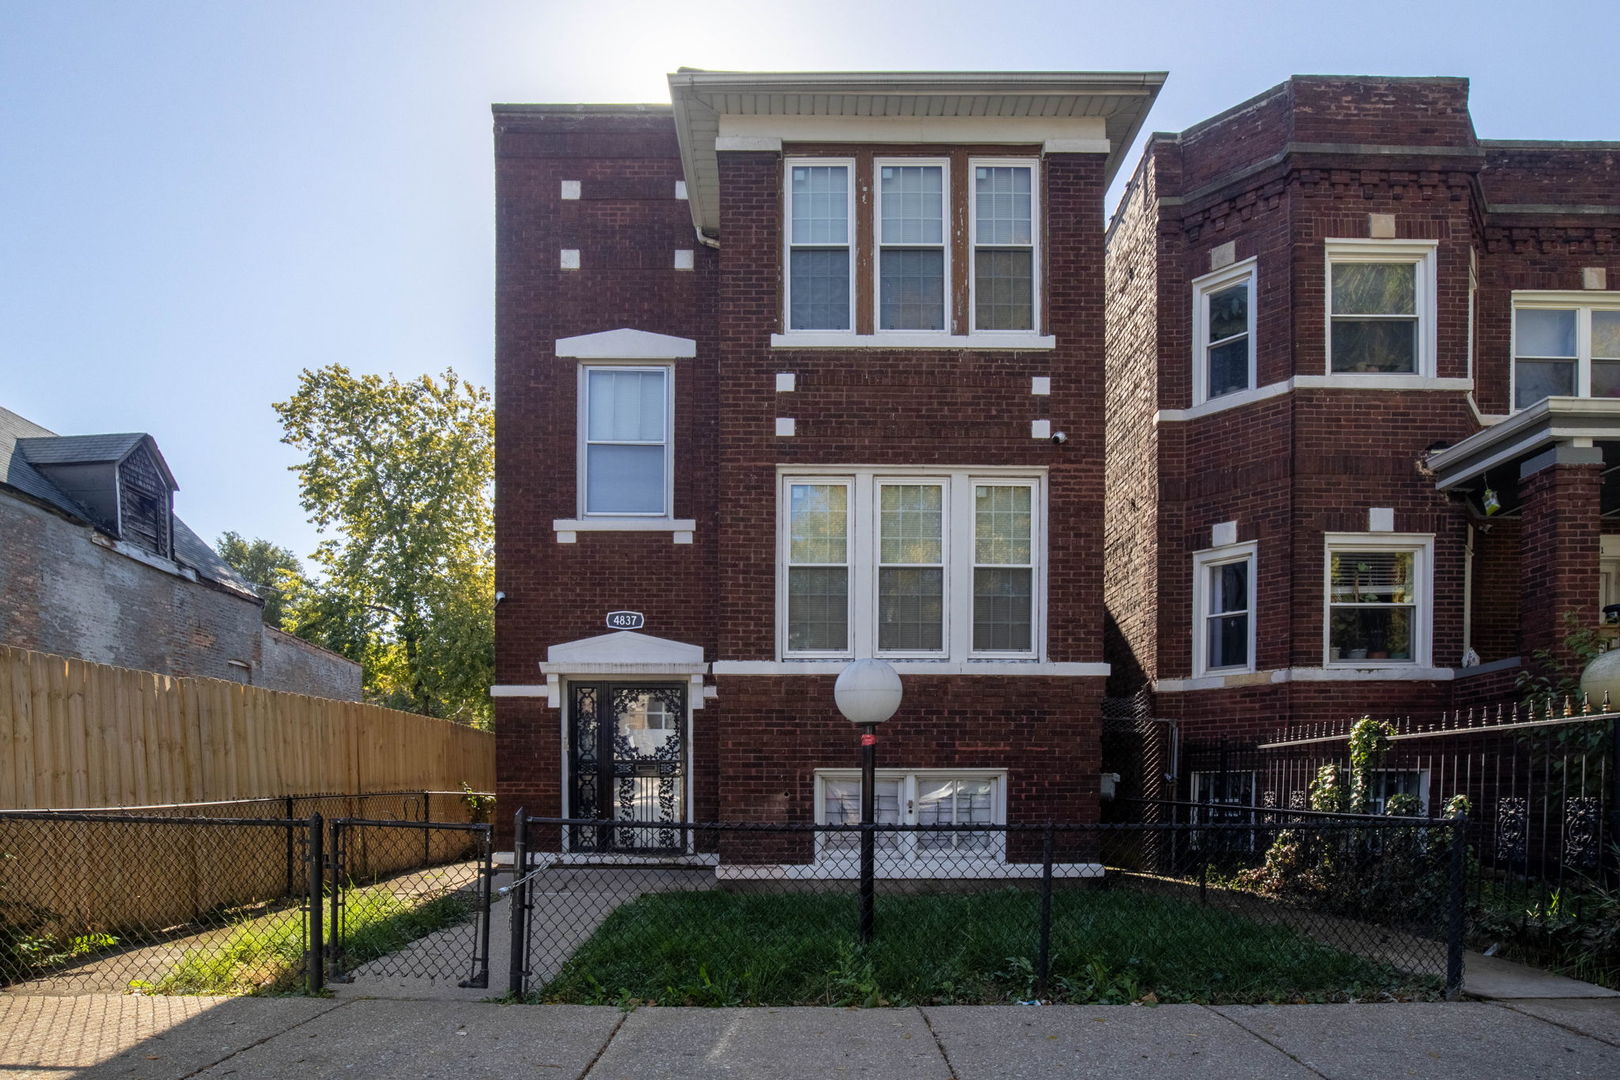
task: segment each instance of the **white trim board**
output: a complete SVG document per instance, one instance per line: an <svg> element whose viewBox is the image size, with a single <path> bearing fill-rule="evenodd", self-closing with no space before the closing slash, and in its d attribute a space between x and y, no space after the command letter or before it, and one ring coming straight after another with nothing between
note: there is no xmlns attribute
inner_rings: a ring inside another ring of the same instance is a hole
<svg viewBox="0 0 1620 1080"><path fill-rule="evenodd" d="M1104 663L970 660L962 662L896 659L886 661L903 675L972 676L978 675L1060 677L1105 677L1111 672L1111 665ZM711 665L714 676L764 676L837 675L852 661L847 659L771 661L716 661Z"/></svg>
<svg viewBox="0 0 1620 1080"><path fill-rule="evenodd" d="M669 360L695 357L696 343L694 339L656 333L629 328L628 327L557 339L554 343L554 353L559 358L649 360Z"/></svg>

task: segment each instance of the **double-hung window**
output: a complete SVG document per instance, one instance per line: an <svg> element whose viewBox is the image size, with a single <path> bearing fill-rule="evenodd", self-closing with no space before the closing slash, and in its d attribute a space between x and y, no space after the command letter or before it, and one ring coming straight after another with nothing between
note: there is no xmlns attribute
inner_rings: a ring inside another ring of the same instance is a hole
<svg viewBox="0 0 1620 1080"><path fill-rule="evenodd" d="M973 188L972 285L972 330L1029 331L1036 326L1037 299L1034 163L976 161L972 163Z"/></svg>
<svg viewBox="0 0 1620 1080"><path fill-rule="evenodd" d="M788 220L787 326L793 330L848 330L852 328L853 235L852 220L854 165L849 161L806 161L789 165L787 198Z"/></svg>
<svg viewBox="0 0 1620 1080"><path fill-rule="evenodd" d="M878 250L877 254L878 324L879 330L946 330L947 310L949 255L947 219L947 167L944 162L880 161L876 162L877 184Z"/></svg>
<svg viewBox="0 0 1620 1080"><path fill-rule="evenodd" d="M951 826L990 826L1006 824L1005 775L1001 770L923 769L915 770L878 770L874 779L874 820L880 825ZM894 865L937 859L946 865L972 858L997 859L1004 858L1004 831L988 828L983 831L879 832L875 844L884 864ZM816 823L828 825L859 825L861 818L859 771L855 770L818 770L816 776ZM860 841L857 831L823 833L819 847L822 858L852 865Z"/></svg>
<svg viewBox="0 0 1620 1080"><path fill-rule="evenodd" d="M954 470L909 474L863 468L844 474L782 475L779 526L779 648L783 658L830 658L869 655L903 658L964 660L970 658L1035 659L1040 647L1042 477Z"/></svg>
<svg viewBox="0 0 1620 1080"><path fill-rule="evenodd" d="M670 433L673 371L670 367L606 366L581 367L580 449L581 511L584 516L665 517L671 513L672 466Z"/></svg>
<svg viewBox="0 0 1620 1080"><path fill-rule="evenodd" d="M1411 534L1331 534L1327 537L1325 575L1326 595L1325 644L1327 665L1362 667L1409 664L1427 665L1429 657L1432 596L1431 589L1432 536Z"/></svg>
<svg viewBox="0 0 1620 1080"><path fill-rule="evenodd" d="M1255 620L1255 543L1250 542L1197 553L1194 558L1193 670L1195 676L1250 672L1254 670Z"/></svg>
<svg viewBox="0 0 1620 1080"><path fill-rule="evenodd" d="M1514 298L1513 325L1514 356L1513 397L1515 410L1525 408L1548 396L1620 397L1620 292L1603 293L1517 293Z"/></svg>
<svg viewBox="0 0 1620 1080"><path fill-rule="evenodd" d="M1433 375L1435 344L1435 243L1422 241L1334 240L1327 241L1328 372L1333 373L1383 373Z"/></svg>
<svg viewBox="0 0 1620 1080"><path fill-rule="evenodd" d="M1194 343L1193 364L1193 404L1197 404L1232 393L1252 388L1255 384L1255 310L1254 299L1255 259L1249 259L1193 281L1193 312Z"/></svg>

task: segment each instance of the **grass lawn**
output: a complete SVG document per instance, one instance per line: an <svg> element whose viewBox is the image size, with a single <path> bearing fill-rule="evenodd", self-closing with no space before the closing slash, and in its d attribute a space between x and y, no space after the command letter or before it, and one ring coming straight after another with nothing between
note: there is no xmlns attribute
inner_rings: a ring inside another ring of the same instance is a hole
<svg viewBox="0 0 1620 1080"><path fill-rule="evenodd" d="M853 895L680 892L649 894L616 909L537 997L546 1002L684 1005L867 1005L1004 1003L1033 997L1039 898L1033 891L1010 889L966 894L878 896L875 908L876 937L868 950L856 942L857 902ZM1290 930L1179 900L1123 890L1060 890L1053 898L1052 964L1047 999L1084 1003L1199 1001L1217 1003L1439 996L1440 980L1411 975L1323 945Z"/></svg>

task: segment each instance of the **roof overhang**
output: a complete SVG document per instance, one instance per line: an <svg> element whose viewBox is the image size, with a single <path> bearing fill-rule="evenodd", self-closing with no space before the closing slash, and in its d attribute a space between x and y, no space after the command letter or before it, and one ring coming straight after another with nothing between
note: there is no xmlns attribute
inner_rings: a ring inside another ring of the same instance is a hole
<svg viewBox="0 0 1620 1080"><path fill-rule="evenodd" d="M719 233L718 149L778 149L783 141L807 141L1040 145L1050 152L1093 152L1107 154L1105 175L1111 183L1167 76L1164 72L897 72L762 73L681 70L668 76L693 223L711 237Z"/></svg>
<svg viewBox="0 0 1620 1080"><path fill-rule="evenodd" d="M1549 397L1427 458L1427 463L1440 490L1453 490L1470 486L1490 471L1560 445L1584 447L1620 441L1620 400L1599 398Z"/></svg>

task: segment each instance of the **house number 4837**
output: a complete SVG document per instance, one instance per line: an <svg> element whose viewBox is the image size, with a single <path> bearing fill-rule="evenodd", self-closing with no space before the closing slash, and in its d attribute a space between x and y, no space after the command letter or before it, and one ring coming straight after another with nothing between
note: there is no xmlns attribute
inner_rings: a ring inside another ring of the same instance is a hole
<svg viewBox="0 0 1620 1080"><path fill-rule="evenodd" d="M644 616L641 612L627 611L615 611L607 614L606 619L606 625L612 629L621 630L635 630L643 628L645 624Z"/></svg>

